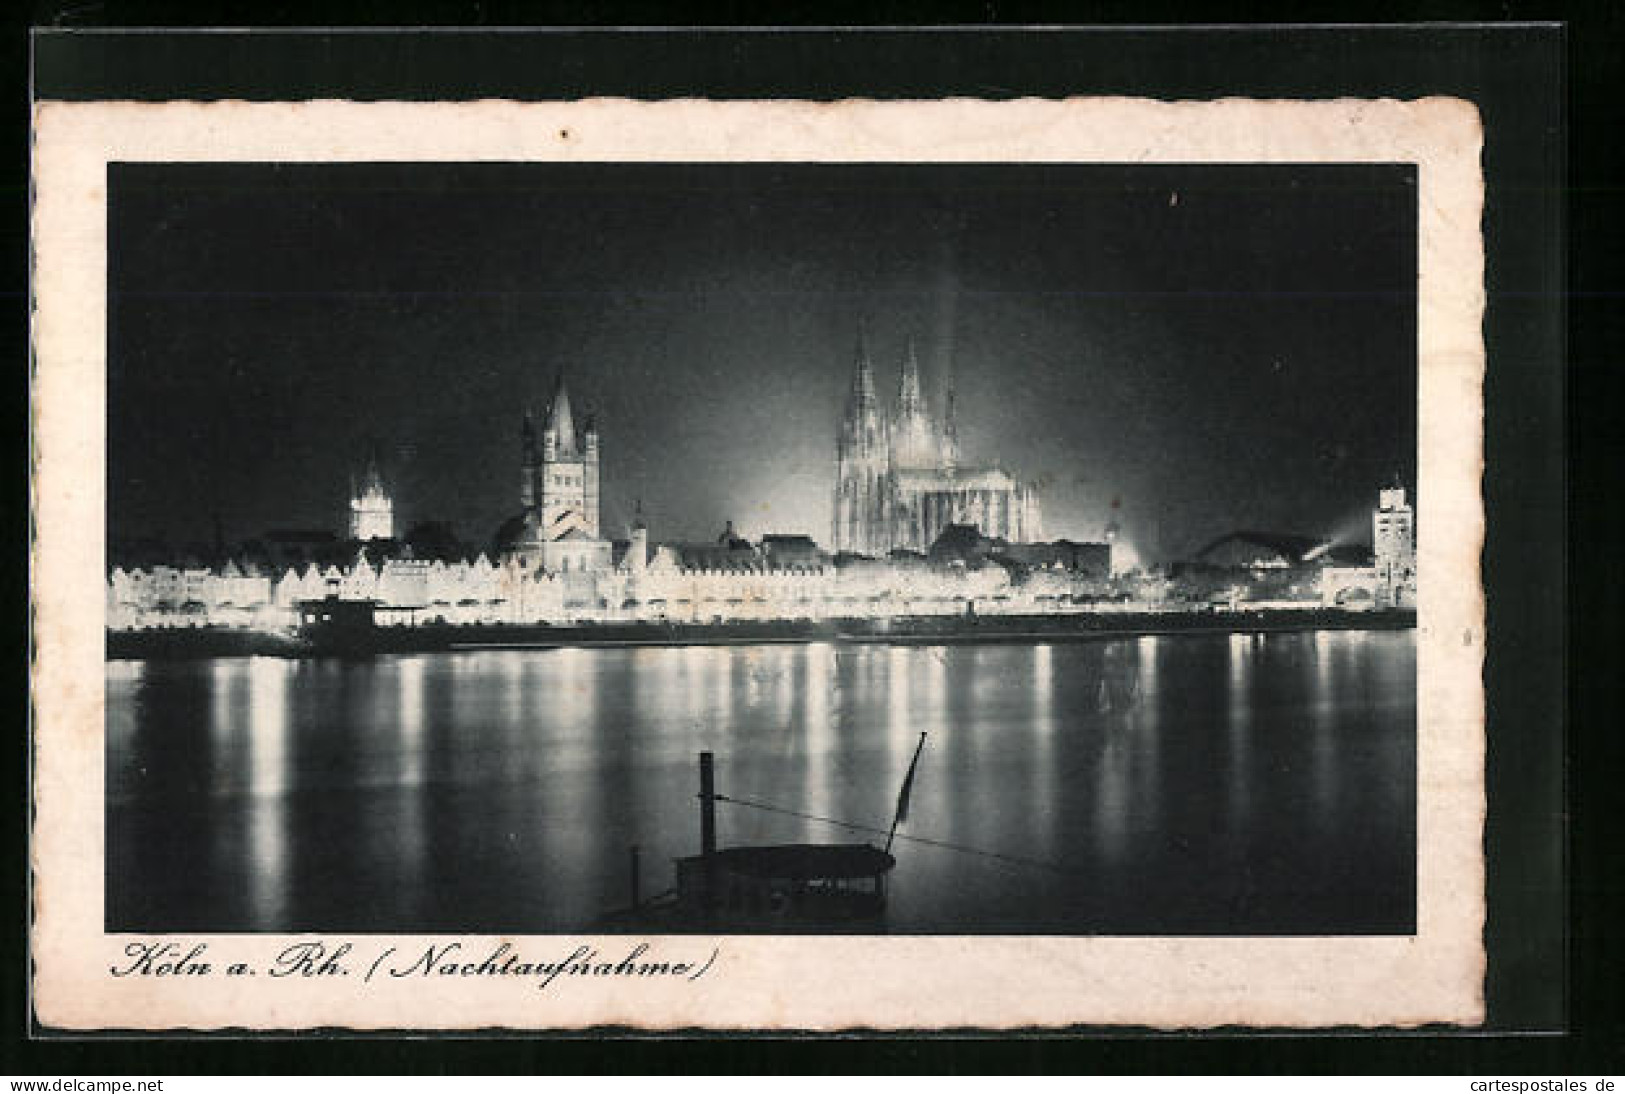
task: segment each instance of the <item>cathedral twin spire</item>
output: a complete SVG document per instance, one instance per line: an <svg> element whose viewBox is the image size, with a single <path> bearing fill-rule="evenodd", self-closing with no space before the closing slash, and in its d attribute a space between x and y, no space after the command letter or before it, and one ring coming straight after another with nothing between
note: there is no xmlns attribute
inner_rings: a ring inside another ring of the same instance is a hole
<svg viewBox="0 0 1625 1094"><path fill-rule="evenodd" d="M901 377L898 404L898 418L905 419L914 415L923 415L925 412L914 340L911 335L907 341Z"/></svg>
<svg viewBox="0 0 1625 1094"><path fill-rule="evenodd" d="M880 436L887 439L890 461L900 467L941 467L951 469L959 460L956 398L952 378L948 378L943 417L940 428L932 420L924 394L915 342L912 336L907 339L894 415L881 415L865 326L859 326L854 369L847 409L847 430L861 434L865 425L878 426ZM868 421L871 415L877 416L873 424Z"/></svg>
<svg viewBox="0 0 1625 1094"><path fill-rule="evenodd" d="M876 409L878 405L872 369L869 356L865 329L860 325L856 350L856 360L848 408L848 415Z"/></svg>
<svg viewBox="0 0 1625 1094"><path fill-rule="evenodd" d="M950 381L941 425L934 421L925 397L914 338L910 337L906 343L894 415L881 417L879 424L886 437L887 461L893 469L950 469L958 462L958 451L954 395ZM878 410L879 405L874 393L874 381L864 334L860 331L858 353L848 411L849 422L855 423L858 417Z"/></svg>
<svg viewBox="0 0 1625 1094"><path fill-rule="evenodd" d="M1027 543L1040 534L1038 499L1033 489L996 468L965 468L961 462L956 418L957 402L951 374L945 378L941 416L932 413L922 381L919 356L912 338L903 352L896 402L888 414L877 397L865 334L860 330L850 396L836 447L832 542L835 550L880 558L897 549L925 553L950 524L972 524L988 536Z"/></svg>

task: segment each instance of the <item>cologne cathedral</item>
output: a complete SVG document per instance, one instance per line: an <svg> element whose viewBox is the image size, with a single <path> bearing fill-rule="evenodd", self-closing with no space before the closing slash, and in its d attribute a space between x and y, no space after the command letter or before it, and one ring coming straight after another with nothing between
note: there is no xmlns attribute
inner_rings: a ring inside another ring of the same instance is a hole
<svg viewBox="0 0 1625 1094"><path fill-rule="evenodd" d="M933 419L922 391L918 362L911 339L905 354L895 413L888 414L878 399L866 346L860 336L852 387L837 443L833 533L833 550L880 558L897 549L925 553L948 525L975 525L984 536L1014 543L1035 542L1041 535L1039 499L1034 485L1018 481L999 467L967 466L961 461L953 390L947 391L941 423Z"/></svg>

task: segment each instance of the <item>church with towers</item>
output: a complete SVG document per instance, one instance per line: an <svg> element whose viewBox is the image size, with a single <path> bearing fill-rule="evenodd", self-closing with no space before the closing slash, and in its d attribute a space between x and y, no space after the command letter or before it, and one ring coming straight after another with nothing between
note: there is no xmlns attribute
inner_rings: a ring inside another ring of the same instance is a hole
<svg viewBox="0 0 1625 1094"><path fill-rule="evenodd" d="M350 539L359 541L392 540L396 532L392 499L385 488L379 469L376 453L372 453L359 488L355 484L353 478L349 511L348 534Z"/></svg>
<svg viewBox="0 0 1625 1094"><path fill-rule="evenodd" d="M562 374L556 384L539 432L528 410L522 421L520 494L523 528L513 551L526 570L554 573L588 573L609 568L614 545L602 537L600 526L600 450L598 429L590 416L577 426Z"/></svg>
<svg viewBox="0 0 1625 1094"><path fill-rule="evenodd" d="M896 549L925 554L949 525L974 525L984 537L1015 543L1037 542L1041 535L1040 501L1035 486L1018 480L999 467L968 464L962 459L957 429L955 393L948 387L940 420L932 415L922 388L919 365L912 338L904 353L897 402L889 412L878 397L866 341L860 333L850 394L837 438L832 546L834 551L882 558Z"/></svg>

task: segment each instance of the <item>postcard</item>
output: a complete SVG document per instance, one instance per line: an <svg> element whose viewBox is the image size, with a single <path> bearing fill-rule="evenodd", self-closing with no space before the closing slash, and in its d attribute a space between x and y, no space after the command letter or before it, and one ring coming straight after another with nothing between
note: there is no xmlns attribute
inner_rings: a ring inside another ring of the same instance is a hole
<svg viewBox="0 0 1625 1094"><path fill-rule="evenodd" d="M34 1014L46 1030L894 1030L1478 1025L1484 1018L1481 129L1470 102L1079 100L36 103L34 121L32 943Z"/></svg>

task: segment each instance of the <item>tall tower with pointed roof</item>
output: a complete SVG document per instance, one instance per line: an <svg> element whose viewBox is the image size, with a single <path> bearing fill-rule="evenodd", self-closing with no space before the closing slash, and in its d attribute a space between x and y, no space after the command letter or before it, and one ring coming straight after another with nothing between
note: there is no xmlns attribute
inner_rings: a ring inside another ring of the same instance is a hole
<svg viewBox="0 0 1625 1094"><path fill-rule="evenodd" d="M599 438L595 423L589 418L578 431L562 373L557 379L541 432L539 450L533 421L527 412L522 427L523 467L521 499L532 538L543 542L560 540L573 532L595 540L599 534Z"/></svg>
<svg viewBox="0 0 1625 1094"><path fill-rule="evenodd" d="M925 470L938 468L941 464L942 450L924 398L914 341L911 337L907 342L901 375L896 416L891 429L891 462L893 470Z"/></svg>
<svg viewBox="0 0 1625 1094"><path fill-rule="evenodd" d="M864 332L860 329L856 351L852 384L837 441L833 530L832 543L835 551L874 555L884 553L890 547L886 534L889 463L889 446L885 418L877 395Z"/></svg>
<svg viewBox="0 0 1625 1094"><path fill-rule="evenodd" d="M349 517L349 538L356 540L393 539L394 532L393 501L385 488L375 452L370 455L366 470L359 489L352 489Z"/></svg>
<svg viewBox="0 0 1625 1094"><path fill-rule="evenodd" d="M590 607L600 600L595 576L611 569L613 545L600 537L600 442L595 420L588 416L578 425L564 380L560 374L538 431L536 420L528 411L521 421L522 460L520 494L524 523L510 554L522 571L532 574L563 575L567 584L563 594L565 607Z"/></svg>

